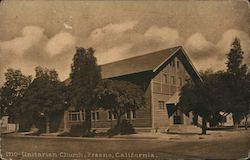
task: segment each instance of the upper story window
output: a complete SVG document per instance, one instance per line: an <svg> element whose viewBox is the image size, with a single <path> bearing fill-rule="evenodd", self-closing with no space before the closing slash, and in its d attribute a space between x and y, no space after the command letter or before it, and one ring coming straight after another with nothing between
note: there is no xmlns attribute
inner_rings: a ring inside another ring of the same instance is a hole
<svg viewBox="0 0 250 160"><path fill-rule="evenodd" d="M164 110L165 108L165 102L163 101L158 101L158 107L160 110Z"/></svg>
<svg viewBox="0 0 250 160"><path fill-rule="evenodd" d="M176 81L175 76L171 76L171 84L175 85L176 83Z"/></svg>
<svg viewBox="0 0 250 160"><path fill-rule="evenodd" d="M175 67L175 61L173 59L170 63L171 68L172 67Z"/></svg>
<svg viewBox="0 0 250 160"><path fill-rule="evenodd" d="M164 73L163 76L163 83L167 84L168 82L168 75Z"/></svg>
<svg viewBox="0 0 250 160"><path fill-rule="evenodd" d="M178 60L176 63L178 70L180 67L180 62Z"/></svg>

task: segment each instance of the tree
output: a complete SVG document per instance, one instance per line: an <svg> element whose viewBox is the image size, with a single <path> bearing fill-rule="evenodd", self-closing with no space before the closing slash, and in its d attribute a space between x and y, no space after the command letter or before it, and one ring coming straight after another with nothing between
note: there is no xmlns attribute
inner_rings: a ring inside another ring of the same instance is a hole
<svg viewBox="0 0 250 160"><path fill-rule="evenodd" d="M29 121L33 123L36 123L37 119L39 119L39 117L44 116L46 121L46 132L50 132L50 119L54 113L57 113L66 109L67 105L67 98L66 100L67 94L66 89L63 83L58 80L58 75L56 71L40 67L36 67L35 72L36 70L36 76L26 91L21 101L21 111L22 115L19 119L30 117Z"/></svg>
<svg viewBox="0 0 250 160"><path fill-rule="evenodd" d="M10 122L16 122L19 112L19 102L22 97L23 97L24 93L30 84L32 79L32 77L30 76L26 76L22 74L21 70L9 69L7 69L7 71L5 74L5 82L3 86L0 90L0 102L1 112L1 116L6 115L10 116L9 117Z"/></svg>
<svg viewBox="0 0 250 160"><path fill-rule="evenodd" d="M230 51L227 55L227 71L224 77L226 88L228 88L228 93L230 93L229 97L227 97L229 102L227 106L225 106L225 107L227 111L232 113L233 115L233 119L235 128L238 128L238 125L241 119L241 114L246 111L246 108L248 108L248 103L249 97L246 97L248 91L246 89L246 84L247 84L246 80L247 68L246 64L243 64L243 55L244 53L241 48L240 40L236 37L232 43Z"/></svg>
<svg viewBox="0 0 250 160"><path fill-rule="evenodd" d="M187 113L192 111L192 112L201 116L202 118L202 134L206 134L207 125L207 121L211 120L212 117L218 115L219 112L221 108L219 102L220 96L217 96L221 89L219 83L219 74L221 73L216 73L216 74L210 71L206 71L206 72L201 73L201 76L203 81L199 83L194 83L193 81L189 81L185 84L181 90L180 99L178 105Z"/></svg>
<svg viewBox="0 0 250 160"><path fill-rule="evenodd" d="M85 111L85 117L84 126L86 130L86 133L89 133L91 129L91 110L95 109L95 90L97 85L101 80L101 71L100 66L97 65L96 58L94 55L94 50L91 48L85 49L80 47L76 49L76 52L73 59L73 63L71 66L71 70L70 77L71 81L69 87L70 87L71 97L71 105L75 107L75 109L84 109Z"/></svg>
<svg viewBox="0 0 250 160"><path fill-rule="evenodd" d="M110 110L113 114L117 115L117 123L115 128L119 128L120 126L122 116L127 112L134 111L135 111L140 108L145 106L145 100L143 90L138 86L132 83L126 81L116 80L104 80L101 85L99 85L98 91L95 93L98 93L99 100L98 101L98 105L102 107L102 108L106 110Z"/></svg>

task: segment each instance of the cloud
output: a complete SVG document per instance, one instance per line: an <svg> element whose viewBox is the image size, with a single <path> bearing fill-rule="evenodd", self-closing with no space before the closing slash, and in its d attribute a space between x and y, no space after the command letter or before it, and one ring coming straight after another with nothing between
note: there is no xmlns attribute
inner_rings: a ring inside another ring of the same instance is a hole
<svg viewBox="0 0 250 160"><path fill-rule="evenodd" d="M152 41L154 41L158 43L167 45L167 47L173 47L179 44L180 44L181 40L179 33L177 30L168 27L164 27L160 28L156 26L152 26L145 32L144 37Z"/></svg>
<svg viewBox="0 0 250 160"><path fill-rule="evenodd" d="M73 37L70 33L66 32L62 32L57 34L48 41L46 46L45 49L49 54L50 56L54 56L59 54L64 51L66 51L70 49L75 46L76 41L75 37Z"/></svg>
<svg viewBox="0 0 250 160"><path fill-rule="evenodd" d="M244 55L245 59L244 59L243 63L248 63L249 65L249 53L250 49L249 47L250 41L247 33L234 29L229 29L223 33L220 39L217 43L213 43L209 41L200 33L196 33L192 35L186 40L184 45L190 56L192 58L195 65L199 70L204 70L209 68L215 70L221 70L226 69L226 65L225 65L227 58L226 60L226 55L230 50L232 41L233 41L235 37L238 37L241 41L242 50L243 50L245 54Z"/></svg>
<svg viewBox="0 0 250 160"><path fill-rule="evenodd" d="M155 26L155 25L140 31L136 30L141 27L140 26L139 22L135 21L127 21L127 22L115 24L109 24L100 28L94 29L91 33L88 39L91 41L87 45L96 48L96 55L99 63L106 63L138 55L147 53L153 51L171 47L178 45L180 45L181 38L177 30L167 27L169 26L161 27ZM109 59L104 57L108 55Z"/></svg>
<svg viewBox="0 0 250 160"><path fill-rule="evenodd" d="M245 61L246 63L248 58L248 62L249 64L250 50L250 45L249 47L250 42L249 35L246 33L235 29L231 29L229 30L228 30L222 34L222 38L220 39L216 45L220 52L226 54L224 53L228 53L230 51L231 45L235 37L237 37L239 38L241 43L242 49L244 52Z"/></svg>
<svg viewBox="0 0 250 160"><path fill-rule="evenodd" d="M38 43L43 39L46 38L43 33L44 31L44 29L40 27L36 26L27 26L22 29L21 36L15 37L14 39L2 42L0 42L0 48L2 52L10 52L17 55L22 55L30 48Z"/></svg>
<svg viewBox="0 0 250 160"><path fill-rule="evenodd" d="M20 34L10 40L0 42L0 86L3 82L4 77L3 74L9 68L21 69L24 74L29 74L34 75L34 68L39 65L42 66L56 69L59 73L59 75L62 80L68 77L69 70L72 57L74 53L76 40L77 38L71 34L67 32L60 32L56 34L50 38L44 33L46 33L44 29L38 26L27 26L22 29Z"/></svg>
<svg viewBox="0 0 250 160"><path fill-rule="evenodd" d="M101 28L98 28L92 31L90 35L90 40L94 42L98 42L104 39L107 35L111 36L112 35L121 34L127 31L131 30L136 26L138 22L136 21L128 21L126 22L117 24L113 24L113 23L107 25ZM108 37L111 38L113 37Z"/></svg>
<svg viewBox="0 0 250 160"><path fill-rule="evenodd" d="M188 52L191 54L192 58L197 59L204 59L208 57L215 56L216 56L216 47L213 43L209 41L200 33L196 33L192 35L186 40L186 41L184 45Z"/></svg>

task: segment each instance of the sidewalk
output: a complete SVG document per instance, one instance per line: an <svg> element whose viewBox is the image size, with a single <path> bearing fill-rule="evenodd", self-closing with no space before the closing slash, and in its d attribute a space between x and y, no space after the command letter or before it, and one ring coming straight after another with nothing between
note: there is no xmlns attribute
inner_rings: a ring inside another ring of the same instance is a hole
<svg viewBox="0 0 250 160"><path fill-rule="evenodd" d="M161 133L140 133L128 135L117 135L110 138L108 137L66 137L58 136L57 137L58 133L54 133L39 135L41 136L26 135L15 133L4 136L13 137L23 137L30 138L28 137L37 138L49 138L64 139L95 140L150 140L171 141L206 141L215 140L226 139L237 138L238 135L245 136L250 140L250 130L246 130L240 129L239 130L227 131L219 130L221 131L207 131L207 135L195 134L183 133L179 134Z"/></svg>

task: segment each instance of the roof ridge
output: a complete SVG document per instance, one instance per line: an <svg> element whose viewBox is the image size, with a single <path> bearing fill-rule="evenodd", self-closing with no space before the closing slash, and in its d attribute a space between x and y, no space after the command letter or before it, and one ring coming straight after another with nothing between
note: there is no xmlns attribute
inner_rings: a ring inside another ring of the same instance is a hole
<svg viewBox="0 0 250 160"><path fill-rule="evenodd" d="M140 55L139 55L132 57L127 58L116 61L111 62L99 65L100 66L108 65L114 63L115 63L126 60L135 58L148 55L151 54L158 53L156 52L161 52L167 50L176 49L176 50L182 47L183 46L178 46L174 47L163 49L156 51L144 54Z"/></svg>

